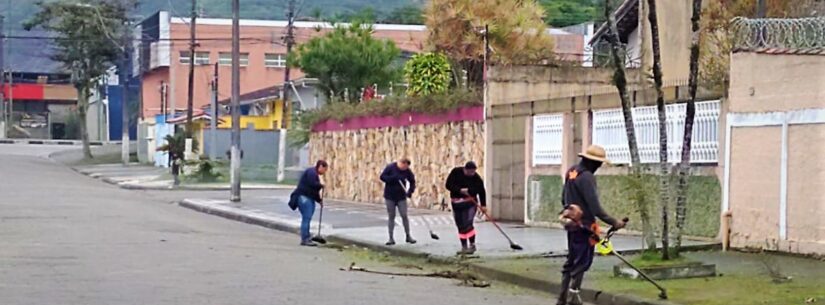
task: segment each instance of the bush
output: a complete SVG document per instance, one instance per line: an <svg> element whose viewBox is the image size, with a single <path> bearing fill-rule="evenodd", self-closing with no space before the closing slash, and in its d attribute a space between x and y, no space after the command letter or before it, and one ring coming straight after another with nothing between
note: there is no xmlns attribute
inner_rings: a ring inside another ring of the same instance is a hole
<svg viewBox="0 0 825 305"><path fill-rule="evenodd" d="M201 160L197 162L197 168L192 174L187 177L193 179L198 182L204 183L205 182L216 182L222 176L217 169L218 162L211 161L207 160Z"/></svg>
<svg viewBox="0 0 825 305"><path fill-rule="evenodd" d="M405 77L409 85L408 94L414 96L423 96L444 93L449 87L451 80L451 68L447 57L440 53L426 53L414 55L405 65L404 70Z"/></svg>

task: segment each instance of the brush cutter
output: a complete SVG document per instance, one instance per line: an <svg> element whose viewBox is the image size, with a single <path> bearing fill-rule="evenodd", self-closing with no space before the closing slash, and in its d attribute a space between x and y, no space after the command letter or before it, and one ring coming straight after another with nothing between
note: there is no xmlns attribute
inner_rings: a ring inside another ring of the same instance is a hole
<svg viewBox="0 0 825 305"><path fill-rule="evenodd" d="M471 197L467 199L476 204L477 207L485 216L498 230L508 241L511 249L519 251L523 250L523 247L515 243L509 236L489 214L484 210L476 199Z"/></svg>
<svg viewBox="0 0 825 305"><path fill-rule="evenodd" d="M440 239L438 235L432 230L428 220L427 221L426 217L422 217L423 220L429 232L430 236L433 240L438 240ZM399 180L399 182L406 193L410 192L409 191L410 184L408 180L404 180L404 181Z"/></svg>
<svg viewBox="0 0 825 305"><path fill-rule="evenodd" d="M614 250L612 243L610 241L613 235L618 229L614 228L610 228L604 238L602 238L593 232L593 236L597 241L596 248L596 252L602 255L607 255L612 254L634 270L643 278L655 286L660 291L659 298L665 300L668 298L666 289L653 280L638 268L630 263L627 259ZM629 218L624 218L623 221L628 222Z"/></svg>
<svg viewBox="0 0 825 305"><path fill-rule="evenodd" d="M318 224L318 230L317 235L311 238L312 241L321 244L326 244L327 240L321 235L322 221L323 217L324 205L325 204L321 203L321 207ZM321 194L322 202L325 192L325 191L322 191Z"/></svg>

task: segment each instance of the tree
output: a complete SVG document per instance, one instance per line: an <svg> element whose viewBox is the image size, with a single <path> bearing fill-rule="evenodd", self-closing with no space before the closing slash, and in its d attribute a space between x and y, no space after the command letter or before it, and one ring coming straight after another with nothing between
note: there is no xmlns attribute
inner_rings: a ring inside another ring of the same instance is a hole
<svg viewBox="0 0 825 305"><path fill-rule="evenodd" d="M80 134L83 145L84 158L93 158L90 150L88 133L85 122L91 89L95 86L99 77L106 74L108 68L112 66L118 60L121 53L119 48L113 41L112 33L120 33L119 29L123 27L128 18L127 11L128 3L121 1L93 0L84 0L78 3L66 2L49 2L41 1L36 4L40 10L24 24L25 30L40 28L58 34L55 41L56 53L52 59L63 64L65 68L72 71L72 83L77 92L78 98L78 118L80 122Z"/></svg>
<svg viewBox="0 0 825 305"><path fill-rule="evenodd" d="M186 141L188 138L187 132L177 132L173 134L166 135L164 139L165 143L161 146L156 149L156 151L163 151L180 156L184 156L186 149ZM192 138L192 148L193 152L198 152L198 148L199 144L197 138Z"/></svg>
<svg viewBox="0 0 825 305"><path fill-rule="evenodd" d="M399 78L400 74L396 62L400 55L400 51L391 40L372 38L372 27L356 22L349 26L339 25L332 31L321 37L317 37L299 46L289 59L290 65L299 68L310 77L319 79L320 83L328 97L336 96L355 101L361 88L374 84L385 86Z"/></svg>
<svg viewBox="0 0 825 305"><path fill-rule="evenodd" d="M445 54L455 63L467 72L469 82L477 86L483 84L483 59L485 52L483 33L485 26L489 27L488 39L490 44L491 62L503 64L533 64L554 58L552 38L546 34L546 26L543 21L544 11L535 1L462 0L431 0L425 10L426 23L429 33L428 42L431 48Z"/></svg>
<svg viewBox="0 0 825 305"><path fill-rule="evenodd" d="M651 30L651 37L653 57L653 74L655 87L657 95L657 107L659 127L659 162L660 166L659 177L660 182L659 194L662 213L662 222L661 220L662 231L661 235L662 241L662 259L666 260L670 259L668 219L669 215L669 204L670 178L668 175L668 148L666 110L663 88L663 78L657 13L656 0L648 0L649 12L648 17Z"/></svg>
<svg viewBox="0 0 825 305"><path fill-rule="evenodd" d="M598 1L590 0L541 0L540 3L549 15L546 19L547 24L554 27L564 27L583 23L596 20L598 15Z"/></svg>
<svg viewBox="0 0 825 305"><path fill-rule="evenodd" d="M419 6L415 5L407 5L395 9L390 12L382 21L383 23L396 24L423 24L424 22L423 10Z"/></svg>
<svg viewBox="0 0 825 305"><path fill-rule="evenodd" d="M451 82L451 68L448 59L443 54L437 53L425 53L416 55L405 64L404 71L408 86L407 94L412 96L436 94L446 92Z"/></svg>
<svg viewBox="0 0 825 305"><path fill-rule="evenodd" d="M705 5L701 18L700 59L699 81L704 85L701 87L723 94L727 94L727 88L729 80L730 55L732 47L730 32L730 21L735 17L756 17L756 0L708 0ZM825 17L825 1L819 0L767 0L766 16L770 18L786 18L805 17L817 15Z"/></svg>
<svg viewBox="0 0 825 305"><path fill-rule="evenodd" d="M691 19L693 36L692 34L690 61L689 88L690 98L686 106L686 113L681 158L678 169L678 175L679 179L677 187L676 212L676 225L675 248L677 253L681 252L682 238L685 223L686 215L688 176L692 143L692 138L693 126L695 115L695 106L698 84L699 57L700 49L700 41L699 37L701 32L700 24L702 7L702 0L693 0L692 15Z"/></svg>
<svg viewBox="0 0 825 305"><path fill-rule="evenodd" d="M644 245L649 249L655 249L656 243L653 236L653 231L648 208L648 202L645 192L641 186L642 174L640 157L629 95L627 89L627 82L624 57L626 51L621 44L615 19L611 12L612 12L610 1L604 1L604 11L605 19L608 23L608 28L606 39L610 47L610 55L614 70L613 82L619 92L631 161L631 179L635 187L630 188L633 193L632 197L636 207L640 214L640 219L642 223Z"/></svg>

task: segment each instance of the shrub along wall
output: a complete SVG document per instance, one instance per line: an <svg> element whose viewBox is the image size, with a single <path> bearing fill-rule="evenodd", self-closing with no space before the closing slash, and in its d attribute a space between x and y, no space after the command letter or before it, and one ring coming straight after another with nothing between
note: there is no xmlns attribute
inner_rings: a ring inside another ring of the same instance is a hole
<svg viewBox="0 0 825 305"><path fill-rule="evenodd" d="M621 217L627 215L632 221L627 225L631 230L641 231L641 223L639 219L639 214L630 198L631 194L630 188L641 187L647 191L647 197L652 200L652 221L656 227L660 227L661 210L657 203L658 178L653 175L644 175L641 182L633 182L630 176L618 175L597 175L597 180L600 198L605 209L615 217ZM686 227L685 234L693 236L716 237L718 232L720 216L721 186L716 176L691 176L689 182ZM561 200L562 180L560 176L535 175L530 177L530 194L537 195L529 197L528 206L528 212L531 222L557 222L558 214L561 210ZM671 204L671 232L675 232L675 215L674 208L675 204ZM540 185L538 194L534 194L535 190L533 180Z"/></svg>
<svg viewBox="0 0 825 305"><path fill-rule="evenodd" d="M418 207L436 206L449 197L444 186L446 177L453 168L469 160L475 160L480 167L479 172L483 173L484 132L481 117L482 111L480 107L469 114L456 111L451 117L442 115L438 117L408 114L392 117L354 120L316 124L316 130L310 134L310 158L315 159L323 159L329 162L330 170L324 179L328 187L326 197L354 201L383 203L383 183L379 179L379 175L386 165L401 157L408 157L412 162L412 168L416 176L418 187L412 204ZM386 127L375 127L376 120L383 120ZM425 124L416 124L416 121L429 122ZM372 126L369 128L355 128L358 126Z"/></svg>

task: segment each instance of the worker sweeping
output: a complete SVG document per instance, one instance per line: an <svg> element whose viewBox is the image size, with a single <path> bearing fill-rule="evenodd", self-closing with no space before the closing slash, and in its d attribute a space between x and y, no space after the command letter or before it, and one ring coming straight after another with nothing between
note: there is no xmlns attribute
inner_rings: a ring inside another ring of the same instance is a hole
<svg viewBox="0 0 825 305"><path fill-rule="evenodd" d="M408 158L401 158L397 162L391 163L385 167L380 176L380 180L385 183L384 194L385 203L388 215L388 228L389 238L386 245L390 246L395 245L394 234L396 210L398 211L401 217L406 236L406 243L413 244L417 243L411 234L408 216L408 205L407 198L411 197L415 190L416 184L414 174L410 168L411 162ZM406 184L410 186L405 188Z"/></svg>
<svg viewBox="0 0 825 305"><path fill-rule="evenodd" d="M311 247L318 246L313 241L310 232L310 223L313 217L316 203L323 205L323 199L320 194L321 190L325 187L320 180L320 176L324 175L328 168L328 163L323 160L319 160L313 168L307 168L301 176L297 187L291 196L289 204L291 208L300 210L302 218L300 230L301 236L301 245Z"/></svg>
<svg viewBox="0 0 825 305"><path fill-rule="evenodd" d="M477 250L476 245L476 231L474 227L474 219L477 212L477 207L486 213L486 193L483 180L477 173L477 166L473 161L469 161L462 167L457 167L452 170L449 175L446 182L446 187L449 191L453 210L454 218L458 231L462 249L456 254L461 255L471 255Z"/></svg>
<svg viewBox="0 0 825 305"><path fill-rule="evenodd" d="M581 161L566 172L564 185L562 193L562 202L564 209L559 217L567 231L568 255L562 270L562 286L557 305L577 305L582 304L580 292L584 275L589 269L593 261L594 253L594 248L598 240L592 238L593 234L599 234L599 226L596 217L616 229L624 228L625 223L610 216L602 209L598 196L596 182L594 174L604 163L609 163L604 149L597 145L592 145L584 152L579 154Z"/></svg>

